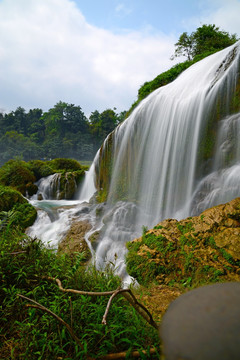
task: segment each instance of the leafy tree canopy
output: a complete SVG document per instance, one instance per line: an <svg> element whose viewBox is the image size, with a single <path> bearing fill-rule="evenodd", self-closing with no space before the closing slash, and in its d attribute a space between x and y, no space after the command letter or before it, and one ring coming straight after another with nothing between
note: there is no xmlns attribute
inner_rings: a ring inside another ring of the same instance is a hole
<svg viewBox="0 0 240 360"><path fill-rule="evenodd" d="M213 24L214 25L203 25L189 35L187 32L181 34L178 41L175 45L176 46L174 55L170 58L173 59L179 56L185 56L189 61L194 59L195 56L204 54L206 52L215 52L223 49L233 44L238 40L236 34L229 34L228 32L222 31L217 27Z"/></svg>

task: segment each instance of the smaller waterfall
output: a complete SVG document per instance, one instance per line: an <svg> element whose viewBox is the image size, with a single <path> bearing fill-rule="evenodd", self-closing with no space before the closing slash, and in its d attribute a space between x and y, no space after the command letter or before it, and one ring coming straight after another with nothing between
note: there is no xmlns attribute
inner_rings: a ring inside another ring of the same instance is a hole
<svg viewBox="0 0 240 360"><path fill-rule="evenodd" d="M83 201L89 202L89 201L96 191L95 182L95 164L93 163L90 168L86 173L85 176L84 181L80 189L79 195L77 197L80 202L85 202Z"/></svg>
<svg viewBox="0 0 240 360"><path fill-rule="evenodd" d="M67 172L64 174L60 173L56 173L49 176L41 179L37 182L38 190L37 194L32 199L45 200L53 200L72 199L76 191L77 187L75 178L73 174Z"/></svg>
<svg viewBox="0 0 240 360"><path fill-rule="evenodd" d="M38 192L34 197L36 200L38 196L45 200L48 199L58 199L58 197L60 190L60 181L61 175L60 173L56 173L46 177L42 178L39 180L37 184L38 188Z"/></svg>
<svg viewBox="0 0 240 360"><path fill-rule="evenodd" d="M91 210L88 203L90 199L96 191L94 183L94 165L86 173L84 181L74 200L67 200L70 192L68 186L72 187L68 179L68 173L65 174L57 173L41 179L37 182L38 188L38 193L31 198L30 201L38 210L38 215L36 221L27 231L28 235L32 237L37 237L43 241L47 245L49 245L54 248L57 248L58 244L70 228L72 222L80 219L88 221L90 224L94 224L92 232L99 230L95 217L95 208L93 205ZM61 186L61 177L64 176L63 183ZM87 238L86 239L91 249L91 245ZM76 180L72 177L70 181ZM77 186L75 182L75 191Z"/></svg>

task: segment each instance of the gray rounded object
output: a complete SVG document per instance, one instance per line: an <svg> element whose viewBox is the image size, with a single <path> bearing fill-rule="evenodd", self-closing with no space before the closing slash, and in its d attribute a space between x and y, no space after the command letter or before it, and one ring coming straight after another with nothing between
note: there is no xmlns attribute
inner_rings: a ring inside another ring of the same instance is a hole
<svg viewBox="0 0 240 360"><path fill-rule="evenodd" d="M167 311L164 316L160 329L160 337L163 343L163 349L166 360L240 360L240 282L230 282L204 286L190 291L182 295L171 303Z"/></svg>

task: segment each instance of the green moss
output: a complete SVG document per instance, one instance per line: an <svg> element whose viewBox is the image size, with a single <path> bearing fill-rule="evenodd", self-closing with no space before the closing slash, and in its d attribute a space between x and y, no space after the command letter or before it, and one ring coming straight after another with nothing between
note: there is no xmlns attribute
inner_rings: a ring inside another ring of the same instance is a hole
<svg viewBox="0 0 240 360"><path fill-rule="evenodd" d="M35 222L37 216L37 212L35 208L29 203L25 203L23 204L16 204L13 208L14 214L15 212L14 224L19 226L23 229L25 229L30 226Z"/></svg>
<svg viewBox="0 0 240 360"><path fill-rule="evenodd" d="M29 162L29 166L31 170L34 174L36 178L36 180L38 180L44 177L46 177L54 173L55 172L48 162L43 161L39 160L34 160Z"/></svg>
<svg viewBox="0 0 240 360"><path fill-rule="evenodd" d="M110 181L112 171L113 151L113 137L112 133L108 136L108 141L104 143L100 149L99 156L99 162L96 166L96 175L97 180L96 185L98 191L97 200L99 202L105 202L109 191Z"/></svg>
<svg viewBox="0 0 240 360"><path fill-rule="evenodd" d="M26 162L17 160L11 160L6 163L0 168L0 184L4 185L5 186L10 186L21 192L24 195L26 195L26 185L30 183L35 183L36 179L28 164Z"/></svg>
<svg viewBox="0 0 240 360"><path fill-rule="evenodd" d="M0 186L0 211L5 213L10 211L15 215L11 217L10 226L18 226L23 230L32 225L36 219L37 215L36 209L30 204L28 202L21 194L21 193L11 188L7 187Z"/></svg>
<svg viewBox="0 0 240 360"><path fill-rule="evenodd" d="M146 233L139 239L135 241L127 243L128 253L126 257L126 261L128 273L137 279L140 284L146 285L150 282L154 282L163 283L168 285L177 282L184 286L192 286L219 281L223 277L235 272L240 265L240 261L235 261L229 253L224 249L219 248L216 244L213 235L202 241L189 230L194 231L191 221L186 223L176 224L176 228L178 228L179 234L174 231L173 241L161 234L150 231Z"/></svg>
<svg viewBox="0 0 240 360"><path fill-rule="evenodd" d="M52 169L56 170L75 171L82 170L82 166L81 165L77 160L71 159L59 158L57 158L52 160L47 162L47 163ZM86 166L85 168L87 168Z"/></svg>
<svg viewBox="0 0 240 360"><path fill-rule="evenodd" d="M82 182L83 179L85 175L85 169L83 168L81 169L76 171L72 171L74 172L72 173L75 178L77 184L80 184L78 183Z"/></svg>
<svg viewBox="0 0 240 360"><path fill-rule="evenodd" d="M21 193L9 187L0 186L0 211L8 211L12 209L14 205L18 204L17 203L21 204L25 204L28 203L26 199L23 197Z"/></svg>

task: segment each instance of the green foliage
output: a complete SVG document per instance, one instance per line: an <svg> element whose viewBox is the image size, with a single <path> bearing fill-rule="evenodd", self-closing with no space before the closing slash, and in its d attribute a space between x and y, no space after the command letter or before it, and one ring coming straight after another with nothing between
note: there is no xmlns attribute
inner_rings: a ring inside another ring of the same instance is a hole
<svg viewBox="0 0 240 360"><path fill-rule="evenodd" d="M167 274L174 271L175 267L174 261L168 263L167 256L175 250L176 250L176 244L173 242L168 242L166 238L161 235L157 236L149 231L149 233L145 232L142 237L140 241L127 242L127 247L129 251L126 258L127 268L128 273L139 281L140 284L146 285L150 282L156 280L159 275L163 274ZM140 250L141 248L144 249L142 253Z"/></svg>
<svg viewBox="0 0 240 360"><path fill-rule="evenodd" d="M33 183L36 179L28 164L26 162L18 160L11 160L6 163L0 168L0 184L4 185L5 186L10 186L21 192L21 193L25 195L26 193L26 185L29 183Z"/></svg>
<svg viewBox="0 0 240 360"><path fill-rule="evenodd" d="M162 226L157 226L154 230L144 231L142 237L132 242L127 242L128 253L126 259L128 273L132 276L136 278L139 283L146 286L152 282L164 283L168 285L179 284L185 287L199 285L219 281L226 281L232 278L239 267L240 262L236 260L224 249L217 246L212 235L202 241L201 236L195 232L191 218L188 221L176 223L176 229L172 230L171 236Z"/></svg>
<svg viewBox="0 0 240 360"><path fill-rule="evenodd" d="M7 219L8 223L8 226L17 226L23 230L32 225L36 219L37 215L36 209L24 198L22 196L19 192L10 188L0 186L0 231L5 224Z"/></svg>
<svg viewBox="0 0 240 360"><path fill-rule="evenodd" d="M120 285L120 280L110 269L106 272L97 271L94 267L84 268L82 254L77 254L73 257L58 254L53 250L47 248L38 240L29 238L15 227L7 228L1 233L0 252L0 316L1 320L0 335L1 339L0 346L1 359L56 359L60 358L69 359L85 359L87 354L93 358L97 358L108 353L146 349L151 345L159 346L158 334L155 329L149 326L124 299L119 296L113 300L108 316L108 325L102 325L101 322L109 297L96 297L61 292L55 281L46 280L46 276L57 277L62 281L62 287L88 291L105 291L117 289ZM73 340L65 327L49 314L36 308L26 307L27 301L19 298L17 294L24 295L36 301L56 314L69 324L83 346L82 348Z"/></svg>
<svg viewBox="0 0 240 360"><path fill-rule="evenodd" d="M57 158L47 162L48 165L57 172L58 170L71 171L75 171L83 169L79 162L73 159Z"/></svg>
<svg viewBox="0 0 240 360"><path fill-rule="evenodd" d="M139 103L143 99L156 89L160 87L168 84L174 80L185 70L193 64L212 54L233 44L238 40L236 34L231 35L224 31L220 31L219 28L214 25L203 25L194 32L189 35L185 32L181 34L178 41L175 45L176 46L175 53L171 58L172 59L179 56L183 56L187 57L187 61L175 65L167 71L162 73L152 80L143 84L138 91L138 97L126 114L127 117Z"/></svg>
<svg viewBox="0 0 240 360"><path fill-rule="evenodd" d="M14 220L12 224L20 226L23 229L25 229L30 226L35 222L37 216L37 212L35 208L29 203L27 203L21 204L18 203L14 205L12 209L13 210L15 215Z"/></svg>
<svg viewBox="0 0 240 360"><path fill-rule="evenodd" d="M43 177L46 177L54 173L56 171L50 166L49 162L44 161L40 160L33 160L29 162L29 167L34 174L34 175L37 181Z"/></svg>
<svg viewBox="0 0 240 360"><path fill-rule="evenodd" d="M101 113L95 111L88 120L80 106L59 101L54 107L43 113L42 109L31 109L27 112L19 106L16 110L9 113L0 113L0 166L11 159L21 159L25 161L40 159L50 159L64 157L91 161L107 135L110 132L125 118L125 111L118 114L114 110L108 109Z"/></svg>
<svg viewBox="0 0 240 360"><path fill-rule="evenodd" d="M194 224L190 221L185 224L184 225L178 224L177 225L178 230L184 235L185 234L193 230L194 230L193 225Z"/></svg>
<svg viewBox="0 0 240 360"><path fill-rule="evenodd" d="M0 211L7 211L11 210L16 203L21 204L25 204L28 202L27 201L21 194L21 193L9 187L1 186L0 184Z"/></svg>
<svg viewBox="0 0 240 360"><path fill-rule="evenodd" d="M231 35L224 31L219 30L219 28L214 25L202 25L201 27L197 28L197 30L189 35L185 32L181 34L178 41L175 45L176 47L174 56L172 58L180 56L185 56L189 61L194 59L198 56L208 53L209 54L223 49L233 44L238 40L236 34Z"/></svg>
<svg viewBox="0 0 240 360"><path fill-rule="evenodd" d="M136 102L132 105L127 114L128 116L132 111L139 103L142 100L152 92L158 88L160 87L168 84L177 78L178 74L179 75L194 63L191 61L186 61L182 63L180 63L175 65L167 71L162 73L152 80L153 81L146 82L142 85L138 91L138 98Z"/></svg>

